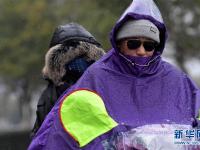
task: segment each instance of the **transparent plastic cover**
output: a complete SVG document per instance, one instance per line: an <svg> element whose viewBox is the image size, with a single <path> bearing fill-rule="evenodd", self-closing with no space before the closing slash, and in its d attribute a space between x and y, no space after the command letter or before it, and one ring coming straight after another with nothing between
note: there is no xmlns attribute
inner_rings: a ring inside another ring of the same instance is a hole
<svg viewBox="0 0 200 150"><path fill-rule="evenodd" d="M189 140L183 137L181 138L174 137L176 136L180 136L175 132L180 131L193 131L192 127L188 125L167 124L155 124L153 125L147 125L132 129L132 130L125 132L118 133L112 136L111 138L104 141L103 144L105 150L135 150L133 149L140 150L183 150L200 149L200 145L196 144L196 146L193 140L193 145L191 145L193 138L189 138Z"/></svg>

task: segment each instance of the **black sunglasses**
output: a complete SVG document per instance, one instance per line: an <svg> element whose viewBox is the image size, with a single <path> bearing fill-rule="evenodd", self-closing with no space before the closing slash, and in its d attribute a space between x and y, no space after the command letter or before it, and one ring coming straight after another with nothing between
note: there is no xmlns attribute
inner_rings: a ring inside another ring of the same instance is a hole
<svg viewBox="0 0 200 150"><path fill-rule="evenodd" d="M140 44L143 44L144 49L149 52L154 51L152 50L156 50L155 49L158 44L156 42L147 40L146 41L142 41L138 39L129 39L131 40L127 40L127 45L128 49L133 50L138 48L142 45Z"/></svg>

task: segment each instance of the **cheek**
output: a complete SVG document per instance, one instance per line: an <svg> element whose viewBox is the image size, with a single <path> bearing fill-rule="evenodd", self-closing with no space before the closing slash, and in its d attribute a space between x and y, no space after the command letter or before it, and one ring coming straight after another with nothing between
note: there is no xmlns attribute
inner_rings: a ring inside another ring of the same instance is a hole
<svg viewBox="0 0 200 150"><path fill-rule="evenodd" d="M129 51L131 50L125 50L124 53L125 55L136 56L137 55L135 50Z"/></svg>
<svg viewBox="0 0 200 150"><path fill-rule="evenodd" d="M148 56L152 56L154 53L154 51L150 52L146 52L147 57Z"/></svg>
<svg viewBox="0 0 200 150"><path fill-rule="evenodd" d="M126 48L125 48L121 50L122 53L126 55L135 56L137 56L136 51L137 50L130 50Z"/></svg>
<svg viewBox="0 0 200 150"><path fill-rule="evenodd" d="M125 47L122 43L120 46L119 44L119 49L121 53L124 53L125 49Z"/></svg>
<svg viewBox="0 0 200 150"><path fill-rule="evenodd" d="M135 51L134 50L130 50L126 47L128 46L122 45L120 47L120 52L126 55L134 55L135 53Z"/></svg>

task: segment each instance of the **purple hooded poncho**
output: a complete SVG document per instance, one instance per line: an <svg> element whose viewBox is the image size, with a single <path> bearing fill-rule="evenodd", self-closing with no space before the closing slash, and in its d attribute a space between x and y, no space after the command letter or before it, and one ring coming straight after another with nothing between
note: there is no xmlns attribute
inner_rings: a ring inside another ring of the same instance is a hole
<svg viewBox="0 0 200 150"><path fill-rule="evenodd" d="M134 128L149 124L173 124L173 123L186 125L197 126L198 124L198 113L200 106L200 91L194 83L189 79L187 75L170 64L162 60L161 55L163 51L166 39L166 29L159 11L153 0L134 0L116 24L111 33L111 41L113 48L101 59L90 67L88 69L74 86L63 94L45 120L43 124L32 141L28 149L31 150L76 150L81 149L88 150L104 150L103 141L107 139L117 132L124 132ZM80 148L79 145L64 128L60 118L60 108L63 102L63 98L74 90L85 89L93 91L101 97L105 105L106 110L111 118L119 124L107 132L100 135L92 140L86 145L84 147ZM135 19L147 19L154 23L158 28L160 32L160 43L152 58L148 59L142 58L135 58L127 59L122 56L116 46L115 36L120 26L130 18Z"/></svg>

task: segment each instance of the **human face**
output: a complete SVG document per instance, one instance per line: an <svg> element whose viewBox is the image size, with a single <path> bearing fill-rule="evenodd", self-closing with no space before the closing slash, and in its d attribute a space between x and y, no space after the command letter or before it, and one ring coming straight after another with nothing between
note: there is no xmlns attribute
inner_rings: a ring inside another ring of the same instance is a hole
<svg viewBox="0 0 200 150"><path fill-rule="evenodd" d="M120 52L124 54L125 55L134 56L147 57L152 56L156 47L157 43L154 41L147 38L126 38L128 39L124 39L120 41L119 40L118 46L120 50Z"/></svg>

